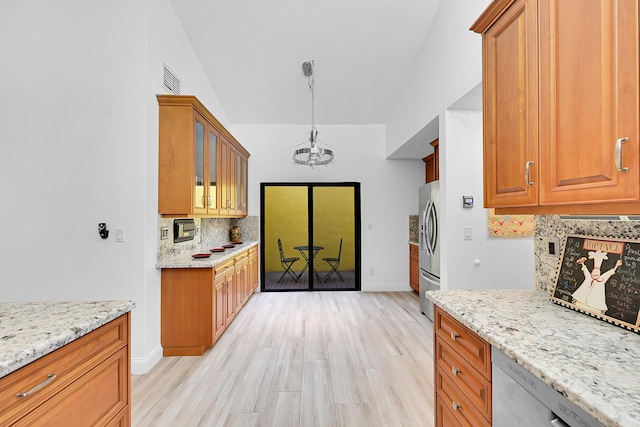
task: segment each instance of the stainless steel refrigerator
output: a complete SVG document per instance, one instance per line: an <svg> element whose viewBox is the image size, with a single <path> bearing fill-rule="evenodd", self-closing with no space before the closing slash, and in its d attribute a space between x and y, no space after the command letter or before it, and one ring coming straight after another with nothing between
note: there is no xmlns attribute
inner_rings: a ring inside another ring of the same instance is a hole
<svg viewBox="0 0 640 427"><path fill-rule="evenodd" d="M439 188L439 180L426 184L420 187L419 196L419 254L420 276L420 302L421 312L429 318L433 320L434 307L432 302L426 298L425 293L428 290L440 290L440 241L439 218L440 197Z"/></svg>

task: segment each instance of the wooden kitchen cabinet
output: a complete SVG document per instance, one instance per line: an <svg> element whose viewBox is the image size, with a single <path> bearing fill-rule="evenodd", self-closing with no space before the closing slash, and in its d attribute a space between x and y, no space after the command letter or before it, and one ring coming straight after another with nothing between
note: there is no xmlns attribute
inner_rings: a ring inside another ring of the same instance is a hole
<svg viewBox="0 0 640 427"><path fill-rule="evenodd" d="M456 320L436 306L434 318L434 371L436 400L435 401L436 426L462 425L467 426L490 426L492 417L491 384L491 353L489 344ZM455 422L445 421L453 418Z"/></svg>
<svg viewBox="0 0 640 427"><path fill-rule="evenodd" d="M638 1L632 0L495 0L470 29L483 34L483 109L484 133L485 207L495 207L499 213L638 213L640 208L639 79L639 20Z"/></svg>
<svg viewBox="0 0 640 427"><path fill-rule="evenodd" d="M179 217L239 217L246 216L246 199L244 209L237 209L237 192L236 155L239 155L248 162L249 154L241 145L194 96L166 95L158 95L159 109L159 149L158 212L164 216Z"/></svg>
<svg viewBox="0 0 640 427"><path fill-rule="evenodd" d="M259 278L258 252L258 248L259 247L255 246L249 249L248 266L248 279L249 297L255 292L258 286Z"/></svg>
<svg viewBox="0 0 640 427"><path fill-rule="evenodd" d="M236 281L236 276L234 263L234 259L231 259L223 263L214 266L216 277L224 277L224 281L226 290L223 294L224 300L223 304L225 308L224 323L225 329L227 325L229 325L241 308L241 304L238 304L238 287Z"/></svg>
<svg viewBox="0 0 640 427"><path fill-rule="evenodd" d="M434 181L439 180L439 139L436 139L429 144L435 149L433 153L427 156L422 159L425 164L425 183L433 182Z"/></svg>
<svg viewBox="0 0 640 427"><path fill-rule="evenodd" d="M130 318L128 313L78 339L0 379L0 425L29 426L68 425L113 425L130 426L131 383L130 378ZM27 397L19 398L16 395L33 389L44 382L52 373L57 376L45 386Z"/></svg>
<svg viewBox="0 0 640 427"><path fill-rule="evenodd" d="M220 263L211 268L162 268L161 285L161 341L164 356L176 356L201 355L216 342L244 305L251 295L245 295L248 284L250 251L258 249L252 247L227 260Z"/></svg>
<svg viewBox="0 0 640 427"><path fill-rule="evenodd" d="M409 264L410 272L409 277L410 287L416 292L420 293L419 286L419 279L420 275L419 268L419 250L418 245L413 244L409 244L410 253L409 260Z"/></svg>

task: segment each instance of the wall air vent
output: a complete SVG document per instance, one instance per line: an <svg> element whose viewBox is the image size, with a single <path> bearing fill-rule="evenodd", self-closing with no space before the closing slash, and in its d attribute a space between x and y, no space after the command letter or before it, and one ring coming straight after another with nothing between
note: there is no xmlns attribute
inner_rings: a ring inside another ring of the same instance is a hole
<svg viewBox="0 0 640 427"><path fill-rule="evenodd" d="M181 83L177 76L163 63L163 87L172 93L177 95L181 93L180 92Z"/></svg>

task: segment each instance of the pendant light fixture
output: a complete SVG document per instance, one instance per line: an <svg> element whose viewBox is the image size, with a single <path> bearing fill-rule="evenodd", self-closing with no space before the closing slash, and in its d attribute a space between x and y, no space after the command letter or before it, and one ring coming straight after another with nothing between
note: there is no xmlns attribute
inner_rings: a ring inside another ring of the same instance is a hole
<svg viewBox="0 0 640 427"><path fill-rule="evenodd" d="M327 165L333 162L334 158L334 154L332 150L321 146L318 137L318 132L315 127L315 95L314 62L312 59L311 62L304 62L302 66L304 74L308 77L308 83L311 93L311 129L308 143L300 144L293 154L293 160L295 164L311 166L312 167L320 165Z"/></svg>

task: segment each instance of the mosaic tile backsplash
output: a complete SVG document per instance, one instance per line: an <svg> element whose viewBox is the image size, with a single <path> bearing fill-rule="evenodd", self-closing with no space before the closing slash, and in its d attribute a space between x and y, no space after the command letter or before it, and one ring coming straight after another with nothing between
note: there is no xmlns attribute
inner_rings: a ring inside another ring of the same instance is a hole
<svg viewBox="0 0 640 427"><path fill-rule="evenodd" d="M534 252L535 262L536 288L551 293L554 287L559 262L559 258L551 258L546 255L545 238L550 237L558 237L560 244L560 253L562 253L566 235L572 234L614 238L635 239L640 239L640 221L600 220L595 221L579 219L562 218L558 215L537 215L535 219Z"/></svg>
<svg viewBox="0 0 640 427"><path fill-rule="evenodd" d="M194 218L195 224L199 228L199 232L192 241L173 243L173 222L174 218L158 218L158 255L164 255L169 254L178 255L188 253L190 254L202 251L203 249L217 247L230 242L230 237L229 233L232 227L237 225L241 228L243 241L259 241L259 217L255 216L249 216L241 219L229 218ZM162 227L169 227L169 238L162 240L160 237Z"/></svg>

